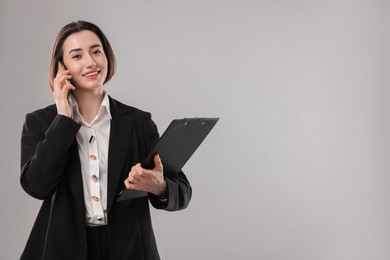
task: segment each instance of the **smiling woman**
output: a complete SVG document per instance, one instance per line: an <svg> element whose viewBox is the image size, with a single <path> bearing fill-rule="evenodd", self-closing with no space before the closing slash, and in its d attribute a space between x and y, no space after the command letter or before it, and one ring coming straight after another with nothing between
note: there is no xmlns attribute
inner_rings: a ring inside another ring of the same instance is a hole
<svg viewBox="0 0 390 260"><path fill-rule="evenodd" d="M21 260L50 259L62 260L75 259L120 259L160 259L154 237L149 209L149 200L155 208L172 211L184 209L188 206L191 196L191 187L183 172L168 178L164 175L163 164L158 155L154 155L154 169L144 169L139 162L144 160L156 143L159 137L156 126L152 120L150 113L125 105L108 96L103 86L113 76L115 69L115 56L107 39L98 27L88 22L80 21L65 26L59 33L54 45L49 74L49 84L53 93L55 104L31 113L27 114L22 135L21 168L21 185L28 194L43 201L42 205L22 256ZM125 188L147 192L148 196L117 202L119 192Z"/></svg>
<svg viewBox="0 0 390 260"><path fill-rule="evenodd" d="M98 90L102 87L107 75L107 68L108 62L99 39L93 32L85 30L71 35L65 40L63 47L63 63L65 67L69 69L67 75L71 75L75 86L77 90L76 93L93 89Z"/></svg>

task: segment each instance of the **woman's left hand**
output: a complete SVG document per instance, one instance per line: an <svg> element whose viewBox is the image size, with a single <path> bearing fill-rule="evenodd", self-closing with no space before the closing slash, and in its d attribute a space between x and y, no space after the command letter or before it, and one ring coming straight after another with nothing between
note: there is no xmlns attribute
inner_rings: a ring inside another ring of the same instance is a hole
<svg viewBox="0 0 390 260"><path fill-rule="evenodd" d="M163 170L163 166L160 158L157 153L154 157L154 163L155 167L151 170L143 169L140 163L139 163L132 167L131 171L129 173L128 178L124 182L127 189L139 190L151 193L157 195L161 199L166 199L166 194L167 184L164 178Z"/></svg>

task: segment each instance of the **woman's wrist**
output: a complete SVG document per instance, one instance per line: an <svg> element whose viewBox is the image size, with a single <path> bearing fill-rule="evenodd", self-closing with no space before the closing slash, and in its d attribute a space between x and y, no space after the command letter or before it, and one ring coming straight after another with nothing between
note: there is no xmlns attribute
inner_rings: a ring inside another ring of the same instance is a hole
<svg viewBox="0 0 390 260"><path fill-rule="evenodd" d="M165 180L163 180L163 181L160 185L159 183L157 190L153 193L160 199L165 199L167 198L166 194L167 188L167 184Z"/></svg>

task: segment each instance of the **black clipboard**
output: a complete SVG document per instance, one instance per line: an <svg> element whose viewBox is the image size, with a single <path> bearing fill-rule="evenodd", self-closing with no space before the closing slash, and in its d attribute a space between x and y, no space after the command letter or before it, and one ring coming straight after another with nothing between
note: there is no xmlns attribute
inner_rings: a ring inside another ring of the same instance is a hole
<svg viewBox="0 0 390 260"><path fill-rule="evenodd" d="M164 166L164 176L171 177L179 173L186 163L208 135L220 118L185 118L183 119L176 119L172 121L155 146L146 158L141 164L143 168L150 169L154 167L153 159L155 154L158 153ZM119 196L118 201L147 196L146 192L125 189Z"/></svg>

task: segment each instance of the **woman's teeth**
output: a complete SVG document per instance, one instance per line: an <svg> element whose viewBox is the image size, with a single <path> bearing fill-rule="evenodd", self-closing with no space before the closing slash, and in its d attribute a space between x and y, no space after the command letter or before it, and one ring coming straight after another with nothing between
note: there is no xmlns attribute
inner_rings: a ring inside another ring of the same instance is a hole
<svg viewBox="0 0 390 260"><path fill-rule="evenodd" d="M94 72L90 73L84 75L86 76L93 76L98 74L98 72Z"/></svg>

